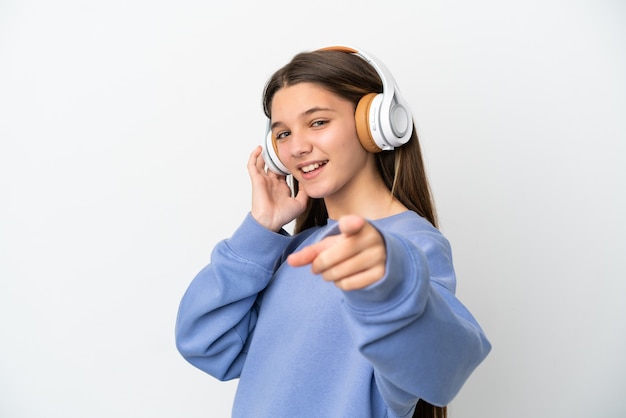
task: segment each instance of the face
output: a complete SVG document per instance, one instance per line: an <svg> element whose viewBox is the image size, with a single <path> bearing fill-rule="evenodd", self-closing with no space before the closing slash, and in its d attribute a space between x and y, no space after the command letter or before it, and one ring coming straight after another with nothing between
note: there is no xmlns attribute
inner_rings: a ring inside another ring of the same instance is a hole
<svg viewBox="0 0 626 418"><path fill-rule="evenodd" d="M375 169L373 154L367 152L361 145L357 136L354 116L355 108L354 104L313 83L300 83L278 90L273 97L271 108L272 120L272 132L276 140L279 157L309 196L315 198L338 198L348 196L364 183L367 171Z"/></svg>

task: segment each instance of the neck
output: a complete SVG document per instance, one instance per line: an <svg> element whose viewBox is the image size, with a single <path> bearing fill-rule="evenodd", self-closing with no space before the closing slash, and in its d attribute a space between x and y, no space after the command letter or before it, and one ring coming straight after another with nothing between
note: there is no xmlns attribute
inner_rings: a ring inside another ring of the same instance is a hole
<svg viewBox="0 0 626 418"><path fill-rule="evenodd" d="M360 186L355 190L325 198L325 204L328 212L329 218L336 220L345 215L354 214L361 216L368 219L382 219L408 210L400 201L395 198L387 188L379 177L368 179L369 186Z"/></svg>

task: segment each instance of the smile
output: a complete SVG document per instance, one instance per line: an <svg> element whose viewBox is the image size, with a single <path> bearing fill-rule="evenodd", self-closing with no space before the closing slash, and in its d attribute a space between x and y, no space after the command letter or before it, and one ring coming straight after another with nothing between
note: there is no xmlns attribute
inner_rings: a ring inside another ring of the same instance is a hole
<svg viewBox="0 0 626 418"><path fill-rule="evenodd" d="M325 162L313 163L303 167L301 167L301 169L304 173L308 173L317 169L321 166L325 165L327 162L328 161L323 161Z"/></svg>

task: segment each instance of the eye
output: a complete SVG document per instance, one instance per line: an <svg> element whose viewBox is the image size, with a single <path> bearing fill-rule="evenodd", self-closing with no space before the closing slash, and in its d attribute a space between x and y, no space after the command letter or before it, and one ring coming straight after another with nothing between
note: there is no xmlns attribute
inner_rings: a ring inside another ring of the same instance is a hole
<svg viewBox="0 0 626 418"><path fill-rule="evenodd" d="M285 138L290 135L290 132L284 131L286 132L280 132L275 135L276 140L281 140Z"/></svg>
<svg viewBox="0 0 626 418"><path fill-rule="evenodd" d="M312 128L313 127L320 127L328 123L328 120L316 120L311 123Z"/></svg>

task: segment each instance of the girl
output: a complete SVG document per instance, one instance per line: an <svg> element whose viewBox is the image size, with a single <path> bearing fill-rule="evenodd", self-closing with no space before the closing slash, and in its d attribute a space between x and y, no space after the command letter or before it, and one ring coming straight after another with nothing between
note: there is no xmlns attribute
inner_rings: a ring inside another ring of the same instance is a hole
<svg viewBox="0 0 626 418"><path fill-rule="evenodd" d="M215 245L209 264L194 278L181 300L176 327L177 349L191 364L221 380L240 378L232 412L233 417L349 417L445 417L446 407L492 347L472 315L454 295L456 283L449 243L439 231L412 117L386 67L365 52L345 47L333 47L297 55L271 77L264 89L263 107L268 119L267 145L255 149L249 157L248 170L252 185L252 209L231 237ZM284 226L295 219L294 235L287 233Z"/></svg>

